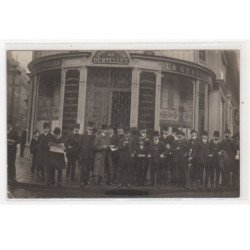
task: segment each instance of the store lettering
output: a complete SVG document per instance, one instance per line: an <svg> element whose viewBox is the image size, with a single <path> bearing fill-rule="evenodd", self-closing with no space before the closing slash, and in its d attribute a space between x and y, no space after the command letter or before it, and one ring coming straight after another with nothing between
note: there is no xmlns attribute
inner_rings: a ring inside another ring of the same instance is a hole
<svg viewBox="0 0 250 250"><path fill-rule="evenodd" d="M124 51L97 51L94 55L92 60L93 64L114 64L125 65L129 64L129 59Z"/></svg>

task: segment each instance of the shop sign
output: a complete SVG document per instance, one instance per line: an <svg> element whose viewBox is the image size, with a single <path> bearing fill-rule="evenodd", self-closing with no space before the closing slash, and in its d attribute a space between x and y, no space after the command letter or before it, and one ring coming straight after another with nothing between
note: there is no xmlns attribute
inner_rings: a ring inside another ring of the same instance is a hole
<svg viewBox="0 0 250 250"><path fill-rule="evenodd" d="M57 68L61 67L61 60L49 60L51 61L47 61L35 64L34 67L34 71L41 71L47 69Z"/></svg>
<svg viewBox="0 0 250 250"><path fill-rule="evenodd" d="M129 64L129 59L124 51L97 51L94 55L92 60L93 64L114 64L125 65Z"/></svg>
<svg viewBox="0 0 250 250"><path fill-rule="evenodd" d="M179 63L171 62L165 62L162 64L162 68L164 72L165 71L173 73L177 73L193 77L198 78L204 81L209 82L210 76L206 72L201 69L187 65Z"/></svg>

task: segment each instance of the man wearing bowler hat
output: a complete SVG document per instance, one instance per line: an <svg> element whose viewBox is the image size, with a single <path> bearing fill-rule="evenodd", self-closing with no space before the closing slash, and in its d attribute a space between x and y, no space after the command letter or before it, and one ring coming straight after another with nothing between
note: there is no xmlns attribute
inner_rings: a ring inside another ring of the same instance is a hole
<svg viewBox="0 0 250 250"><path fill-rule="evenodd" d="M102 186L103 184L103 180L107 175L107 171L109 171L109 169L112 169L112 162L110 146L110 138L108 135L108 126L104 124L101 127L101 133L95 137L94 146L95 151L94 170L94 175L97 176L98 180L98 185ZM109 185L111 184L107 182L108 186Z"/></svg>
<svg viewBox="0 0 250 250"><path fill-rule="evenodd" d="M79 144L80 142L80 136L79 132L80 126L77 122L73 127L73 131L67 135L65 142L66 154L68 160L66 172L66 180L69 181L69 178L74 181L75 180L75 173L76 163L78 159L80 146Z"/></svg>
<svg viewBox="0 0 250 250"><path fill-rule="evenodd" d="M225 129L224 134L224 138L221 143L221 149L225 151L227 154L229 158L229 160L228 164L225 164L224 176L223 181L223 185L227 187L230 187L232 184L232 177L234 170L235 157L237 152L236 146L234 142L231 138L231 133L229 129Z"/></svg>
<svg viewBox="0 0 250 250"><path fill-rule="evenodd" d="M215 188L219 186L220 177L221 175L220 166L221 148L221 144L219 141L219 131L214 131L213 135L213 139L210 141L209 150L209 156L210 158L209 163L210 167L209 168L210 178L211 188Z"/></svg>
<svg viewBox="0 0 250 250"><path fill-rule="evenodd" d="M47 180L47 184L49 185L51 181L49 161L49 157L50 153L49 154L50 143L53 139L53 135L50 132L50 126L49 122L44 122L43 127L43 133L39 136L38 141L38 177L40 173L41 175L41 181L44 181L45 179L45 172L46 170Z"/></svg>
<svg viewBox="0 0 250 250"><path fill-rule="evenodd" d="M89 177L91 170L93 173L94 157L94 144L95 136L93 132L93 122L89 121L87 125L86 130L83 135L81 135L79 143L79 164L81 169L80 180L80 186L83 187L89 184Z"/></svg>

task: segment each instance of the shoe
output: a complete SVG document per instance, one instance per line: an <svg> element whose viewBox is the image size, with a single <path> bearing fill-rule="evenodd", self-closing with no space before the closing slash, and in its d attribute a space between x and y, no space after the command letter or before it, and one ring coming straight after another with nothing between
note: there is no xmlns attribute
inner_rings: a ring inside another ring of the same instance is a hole
<svg viewBox="0 0 250 250"><path fill-rule="evenodd" d="M121 188L122 186L121 182L118 186L118 188Z"/></svg>
<svg viewBox="0 0 250 250"><path fill-rule="evenodd" d="M129 188L133 188L132 187L128 182L126 186Z"/></svg>

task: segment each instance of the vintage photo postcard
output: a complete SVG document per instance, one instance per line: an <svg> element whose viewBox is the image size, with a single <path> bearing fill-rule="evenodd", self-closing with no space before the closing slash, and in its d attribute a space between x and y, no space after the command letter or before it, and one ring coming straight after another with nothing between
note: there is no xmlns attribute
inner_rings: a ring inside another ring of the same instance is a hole
<svg viewBox="0 0 250 250"><path fill-rule="evenodd" d="M100 50L6 50L7 80L7 160L7 199L23 198L27 199L46 198L231 198L240 197L240 136L239 132L240 68L240 50L223 49L161 50Z"/></svg>

